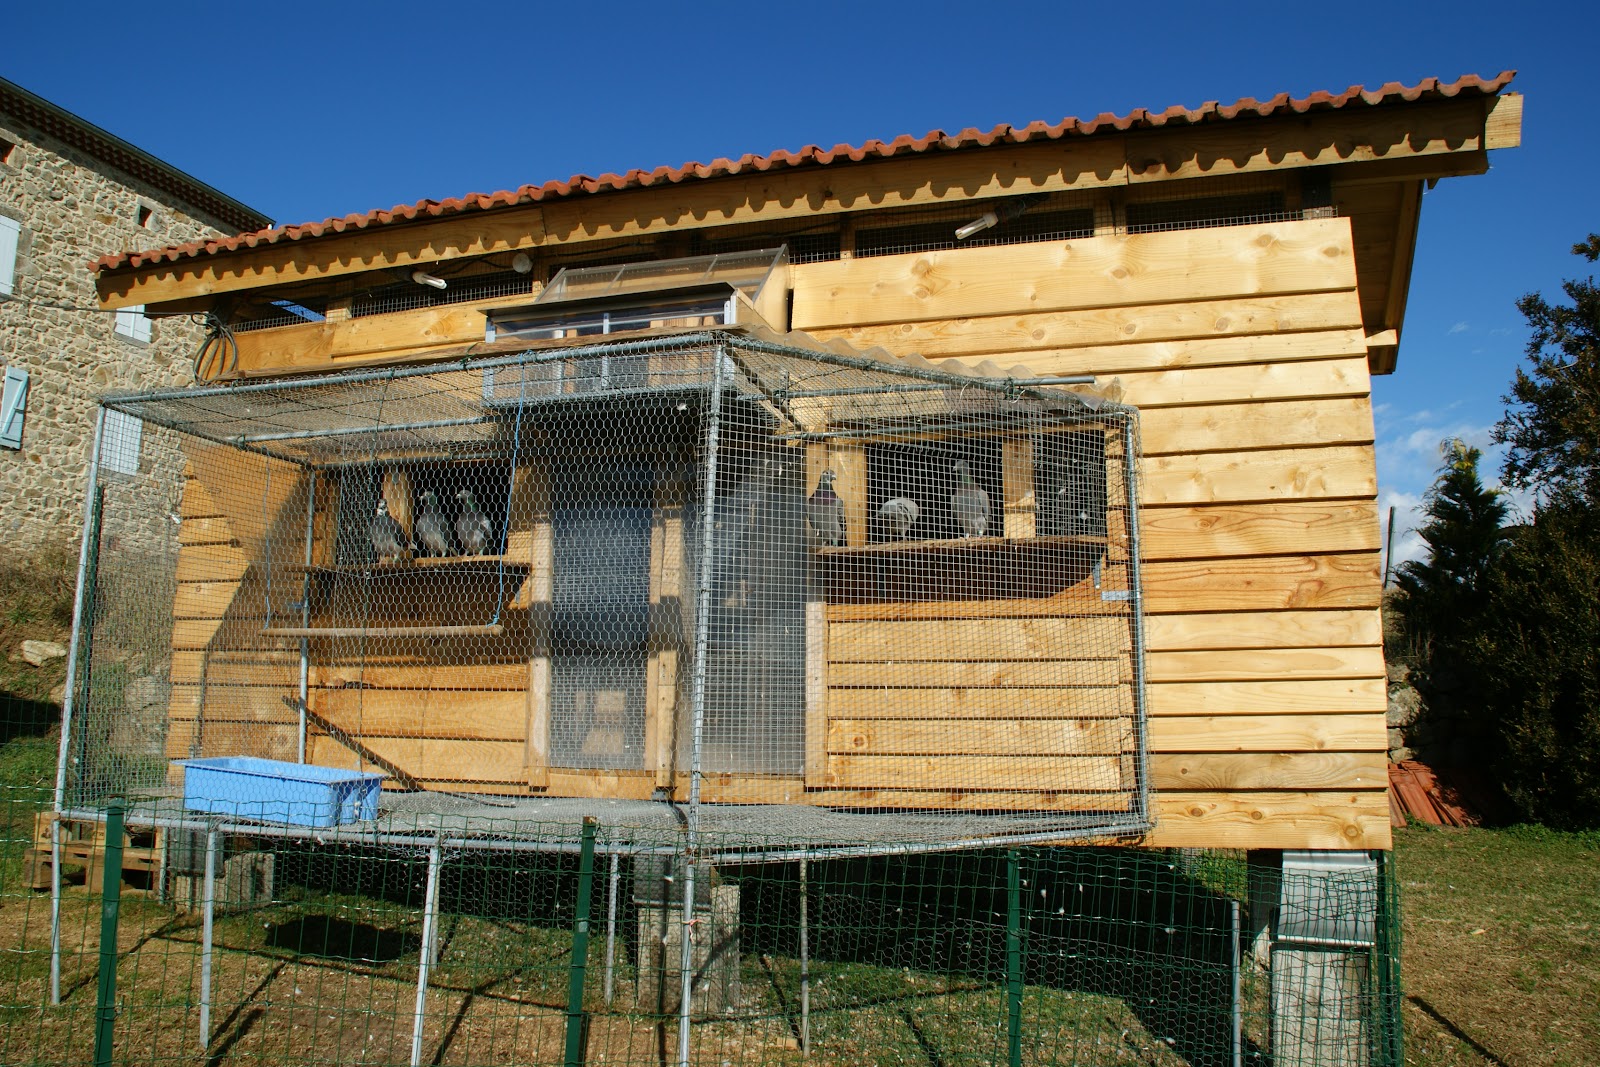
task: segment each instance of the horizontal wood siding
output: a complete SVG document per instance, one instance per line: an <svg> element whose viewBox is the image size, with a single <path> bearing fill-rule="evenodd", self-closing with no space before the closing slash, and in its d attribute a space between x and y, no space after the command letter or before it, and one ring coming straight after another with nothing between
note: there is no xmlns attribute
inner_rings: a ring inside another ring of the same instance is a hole
<svg viewBox="0 0 1600 1067"><path fill-rule="evenodd" d="M1379 617L1379 530L1367 353L1349 220L1332 219L869 258L794 267L792 323L820 338L1050 375L1089 374L1140 410L1142 534L1152 778L1158 823L1151 844L1223 847L1387 848L1389 836L1384 796L1385 688ZM1115 619L1050 619L1072 609L1061 597L1005 602L959 623L945 604L836 605L829 608L829 753L886 760L933 737L939 725L891 726L929 697L886 702L869 687L949 686L936 714L961 716L998 751L1066 752L1075 737L1093 737L1094 691L1061 685L1058 665ZM1115 656L1078 662L1087 684L1117 685L1128 669ZM1039 685L1024 701L1005 691L984 699L984 686ZM878 790L858 790L883 802L891 768L874 766ZM941 642L911 663L903 651Z"/></svg>

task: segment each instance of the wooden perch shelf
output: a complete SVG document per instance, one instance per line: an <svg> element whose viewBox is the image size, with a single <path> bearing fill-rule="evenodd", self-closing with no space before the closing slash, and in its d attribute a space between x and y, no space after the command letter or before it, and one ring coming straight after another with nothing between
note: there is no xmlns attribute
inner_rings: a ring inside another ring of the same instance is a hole
<svg viewBox="0 0 1600 1067"><path fill-rule="evenodd" d="M894 555L921 552L975 551L1024 550L1032 547L1076 545L1103 549L1108 543L1108 538L1101 536L1039 536L1027 538L988 537L976 538L962 538L920 541L897 541L874 543L861 546L826 546L815 549L817 556L850 556L880 554Z"/></svg>
<svg viewBox="0 0 1600 1067"><path fill-rule="evenodd" d="M526 559L487 555L480 556L418 557L389 563L341 565L337 566L286 564L285 569L317 575L360 575L387 576L413 574L420 570L442 572L461 570L479 570L488 571L503 566L509 569L527 571L532 564Z"/></svg>
<svg viewBox="0 0 1600 1067"><path fill-rule="evenodd" d="M260 631L261 636L295 638L414 638L418 637L499 636L504 632L504 626L498 624L484 625L397 626L381 627L280 627L266 628Z"/></svg>

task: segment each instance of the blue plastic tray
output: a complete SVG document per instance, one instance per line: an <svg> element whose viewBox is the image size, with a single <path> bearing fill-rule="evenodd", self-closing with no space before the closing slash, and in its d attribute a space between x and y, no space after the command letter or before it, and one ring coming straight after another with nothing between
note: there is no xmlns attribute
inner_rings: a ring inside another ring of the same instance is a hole
<svg viewBox="0 0 1600 1067"><path fill-rule="evenodd" d="M184 802L187 810L302 826L325 827L377 818L382 775L253 757L237 756L175 761L184 767Z"/></svg>

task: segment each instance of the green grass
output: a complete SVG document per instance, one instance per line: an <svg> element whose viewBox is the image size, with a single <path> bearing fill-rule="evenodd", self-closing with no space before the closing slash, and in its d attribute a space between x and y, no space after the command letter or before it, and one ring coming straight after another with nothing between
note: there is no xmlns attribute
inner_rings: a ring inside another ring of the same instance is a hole
<svg viewBox="0 0 1600 1067"><path fill-rule="evenodd" d="M1413 827L1396 832L1397 868L1402 890L1407 1063L1430 1067L1463 1067L1497 1063L1551 1067L1589 1067L1600 1062L1600 887L1600 832L1564 833L1538 828L1448 830Z"/></svg>

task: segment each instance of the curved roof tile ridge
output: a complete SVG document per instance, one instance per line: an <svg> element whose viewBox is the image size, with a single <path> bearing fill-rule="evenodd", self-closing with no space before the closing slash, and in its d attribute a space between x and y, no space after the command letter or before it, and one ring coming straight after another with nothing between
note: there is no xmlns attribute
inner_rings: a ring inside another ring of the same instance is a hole
<svg viewBox="0 0 1600 1067"><path fill-rule="evenodd" d="M857 147L840 143L827 150L811 143L793 151L779 149L764 155L746 154L736 158L630 170L623 174L581 175L489 193L473 193L440 201L425 199L413 204L251 232L228 238L202 240L153 250L104 255L88 264L94 272L134 268L258 247L261 242L299 241L341 232L478 210L485 211L585 194L736 175L750 168L760 172L787 167L821 166L942 150L960 150L1117 131L1271 116L1287 108L1297 114L1356 105L1382 106L1399 102L1412 103L1429 96L1452 98L1468 93L1495 95L1512 82L1516 72L1508 69L1487 80L1470 73L1448 83L1429 77L1410 87L1392 81L1370 90L1356 84L1338 93L1318 91L1297 99L1284 91L1263 102L1248 96L1226 106L1210 100L1192 109L1179 104L1158 112L1140 108L1121 116L1105 111L1088 122L1071 116L1053 124L1038 120L1020 128L1002 123L985 132L969 127L954 133L933 129L920 138L904 133L890 140L872 139Z"/></svg>

